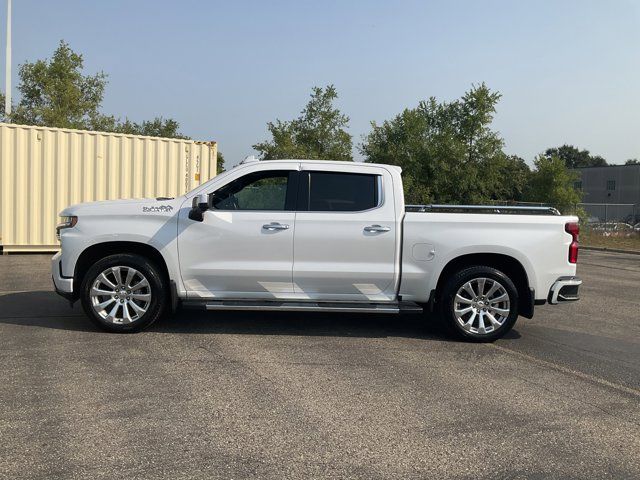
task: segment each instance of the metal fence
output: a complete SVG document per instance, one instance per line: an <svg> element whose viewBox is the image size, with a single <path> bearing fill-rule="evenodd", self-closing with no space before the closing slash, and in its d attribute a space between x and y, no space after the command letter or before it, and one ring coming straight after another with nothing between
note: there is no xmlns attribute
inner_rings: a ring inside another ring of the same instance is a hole
<svg viewBox="0 0 640 480"><path fill-rule="evenodd" d="M616 204L594 203L581 203L576 206L581 209L586 213L587 223L625 223L634 225L640 221L640 205L634 204Z"/></svg>

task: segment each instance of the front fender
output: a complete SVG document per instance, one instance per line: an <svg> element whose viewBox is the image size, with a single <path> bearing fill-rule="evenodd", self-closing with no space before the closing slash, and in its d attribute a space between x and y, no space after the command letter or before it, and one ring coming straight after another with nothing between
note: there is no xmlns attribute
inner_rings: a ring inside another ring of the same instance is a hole
<svg viewBox="0 0 640 480"><path fill-rule="evenodd" d="M179 291L182 290L178 263L177 244L177 214L172 216L158 215L144 215L108 217L100 216L88 216L80 217L77 225L73 228L63 230L61 236L61 254L62 275L70 277L74 276L75 268L78 260L84 251L93 246L115 242L132 242L151 246L159 252L165 262L170 278L176 282Z"/></svg>

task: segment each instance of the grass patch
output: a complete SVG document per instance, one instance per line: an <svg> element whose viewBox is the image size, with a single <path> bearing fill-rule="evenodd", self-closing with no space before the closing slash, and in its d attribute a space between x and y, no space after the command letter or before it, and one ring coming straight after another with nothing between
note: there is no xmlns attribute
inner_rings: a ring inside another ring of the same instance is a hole
<svg viewBox="0 0 640 480"><path fill-rule="evenodd" d="M579 239L581 245L588 246L640 251L640 234L636 233L626 234L613 232L611 235L607 236L600 232L596 232L587 230L581 230Z"/></svg>

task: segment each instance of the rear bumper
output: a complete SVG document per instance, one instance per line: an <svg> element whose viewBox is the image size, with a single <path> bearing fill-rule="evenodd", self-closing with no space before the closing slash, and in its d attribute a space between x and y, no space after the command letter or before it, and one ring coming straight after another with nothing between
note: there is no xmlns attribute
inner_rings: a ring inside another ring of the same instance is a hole
<svg viewBox="0 0 640 480"><path fill-rule="evenodd" d="M56 292L67 299L74 299L73 284L73 277L65 277L62 275L61 262L61 252L59 252L51 258L51 268L52 278Z"/></svg>
<svg viewBox="0 0 640 480"><path fill-rule="evenodd" d="M548 300L549 304L557 304L561 302L571 301L575 301L579 300L579 288L582 284L582 280L580 278L573 276L566 277L562 277L558 278L549 291Z"/></svg>

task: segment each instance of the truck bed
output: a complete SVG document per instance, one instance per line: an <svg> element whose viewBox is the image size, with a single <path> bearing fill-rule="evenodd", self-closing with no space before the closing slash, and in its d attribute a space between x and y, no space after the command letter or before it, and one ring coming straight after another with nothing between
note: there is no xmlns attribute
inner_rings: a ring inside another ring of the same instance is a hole
<svg viewBox="0 0 640 480"><path fill-rule="evenodd" d="M411 205L406 207L403 222L402 257L402 281L400 291L403 299L414 300L435 288L438 277L449 262L462 256L483 252L483 255L497 255L514 258L520 263L527 274L530 287L535 290L535 299L541 300L545 299L553 283L562 275L575 275L575 265L568 262L568 252L572 237L565 230L565 223L578 221L577 217L561 216L556 209L544 207L503 206L427 205Z"/></svg>

